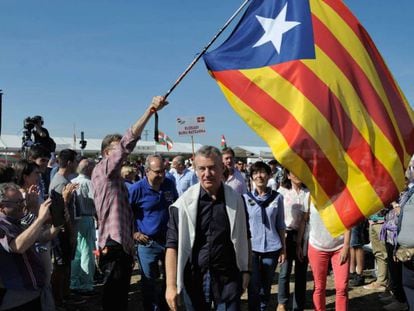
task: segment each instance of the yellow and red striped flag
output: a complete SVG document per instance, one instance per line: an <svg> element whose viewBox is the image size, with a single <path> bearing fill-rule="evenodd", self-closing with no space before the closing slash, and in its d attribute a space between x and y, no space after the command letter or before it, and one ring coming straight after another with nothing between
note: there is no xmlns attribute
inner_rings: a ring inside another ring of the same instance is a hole
<svg viewBox="0 0 414 311"><path fill-rule="evenodd" d="M218 48L203 57L211 75L215 78L234 110L269 144L276 159L297 176L307 185L329 231L336 237L362 219L381 209L397 197L404 186L404 171L414 151L414 135L413 112L368 34L341 0L253 0L230 37Z"/></svg>

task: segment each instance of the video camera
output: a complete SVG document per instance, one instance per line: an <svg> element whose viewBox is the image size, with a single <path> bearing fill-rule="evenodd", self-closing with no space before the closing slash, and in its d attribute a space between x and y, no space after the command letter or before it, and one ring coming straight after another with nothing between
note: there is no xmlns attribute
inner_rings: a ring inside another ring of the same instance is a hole
<svg viewBox="0 0 414 311"><path fill-rule="evenodd" d="M28 117L24 119L23 124L24 129L23 133L22 142L22 150L29 148L35 144L40 145L50 152L55 152L56 145L53 139L49 135L49 133L46 128L42 127L44 123L42 116L35 116L33 117ZM37 125L40 127L35 129ZM34 137L34 141L32 140L32 136Z"/></svg>
<svg viewBox="0 0 414 311"><path fill-rule="evenodd" d="M41 126L44 124L43 119L41 116L35 116L33 117L28 117L24 119L24 123L23 125L24 129L28 130L29 131L33 130L36 124L40 125Z"/></svg>

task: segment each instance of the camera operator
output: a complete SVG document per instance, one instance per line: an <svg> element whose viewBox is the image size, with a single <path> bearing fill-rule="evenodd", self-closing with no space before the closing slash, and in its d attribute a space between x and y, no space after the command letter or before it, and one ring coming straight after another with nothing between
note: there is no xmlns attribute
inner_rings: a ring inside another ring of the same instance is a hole
<svg viewBox="0 0 414 311"><path fill-rule="evenodd" d="M35 116L32 118L27 118L26 120L31 119L28 121L32 123L34 127L33 132L34 140L34 144L38 144L45 148L50 152L55 152L56 145L53 139L51 138L47 129L43 127L44 122L42 117L40 116Z"/></svg>

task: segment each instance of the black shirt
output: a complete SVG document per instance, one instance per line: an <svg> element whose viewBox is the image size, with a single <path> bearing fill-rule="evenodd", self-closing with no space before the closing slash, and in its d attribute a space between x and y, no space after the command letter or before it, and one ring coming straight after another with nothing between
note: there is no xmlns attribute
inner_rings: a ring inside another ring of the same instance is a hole
<svg viewBox="0 0 414 311"><path fill-rule="evenodd" d="M202 187L198 201L196 228L196 234L193 248L192 255L186 265L184 273L184 285L195 306L201 311L202 302L198 300L203 296L202 283L207 271L211 278L211 290L215 302L217 303L230 301L240 294L241 282L241 275L237 266L234 248L230 238L230 225L226 209L223 186L221 186L215 201ZM168 226L166 247L177 249L178 241L178 208L172 207Z"/></svg>
<svg viewBox="0 0 414 311"><path fill-rule="evenodd" d="M56 146L56 145L53 139L51 138L47 129L42 127L41 130L44 132L45 136L43 137L35 130L33 131L34 139L34 143L40 145L44 148L50 152L55 152Z"/></svg>

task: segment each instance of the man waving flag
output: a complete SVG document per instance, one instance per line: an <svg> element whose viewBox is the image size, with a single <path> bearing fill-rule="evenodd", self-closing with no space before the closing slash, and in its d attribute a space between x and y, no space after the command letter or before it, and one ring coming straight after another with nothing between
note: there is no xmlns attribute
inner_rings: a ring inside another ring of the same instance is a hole
<svg viewBox="0 0 414 311"><path fill-rule="evenodd" d="M368 34L341 0L253 0L231 36L219 47L203 57L211 74L216 80L233 108L270 146L277 160L302 180L308 187L329 231L335 236L382 208L397 197L404 185L404 171L414 150L414 135L413 112Z"/></svg>

